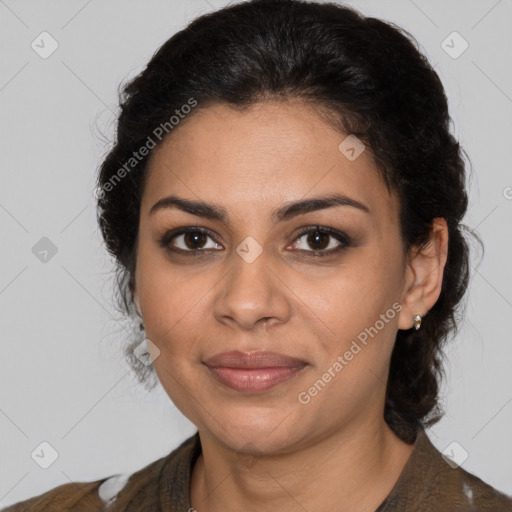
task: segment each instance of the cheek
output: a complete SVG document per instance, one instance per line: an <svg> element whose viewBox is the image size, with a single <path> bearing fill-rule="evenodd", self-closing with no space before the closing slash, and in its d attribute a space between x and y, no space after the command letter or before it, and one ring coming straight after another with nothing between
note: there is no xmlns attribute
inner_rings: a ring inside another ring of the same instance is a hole
<svg viewBox="0 0 512 512"><path fill-rule="evenodd" d="M354 258L346 262L324 279L308 280L303 282L301 286L302 290L301 296L307 299L306 303L309 309L316 314L318 324L325 326L326 330L332 337L346 340L355 337L359 332L372 325L387 311L400 296L400 290L401 274L399 266L391 258L385 259L373 248L369 247L354 253Z"/></svg>
<svg viewBox="0 0 512 512"><path fill-rule="evenodd" d="M308 294L310 307L318 316L316 323L327 335L318 337L323 356L318 359L318 368L310 384L314 386L315 379L321 379L316 387L323 389L323 382L329 382L316 404L327 403L332 399L354 407L361 406L360 400L365 400L377 390L381 391L386 382L386 378L397 329L398 315L402 305L399 303L401 275L400 258L390 252L389 256L385 257L386 252L375 245L358 252L355 258L339 269L333 279L324 282L321 290L310 286ZM312 389L313 394L319 391Z"/></svg>
<svg viewBox="0 0 512 512"><path fill-rule="evenodd" d="M153 341L162 352L169 355L189 350L193 347L193 326L199 325L204 319L201 309L210 289L211 293L211 284L200 278L199 274L191 275L172 268L164 256L158 254L158 250L151 251L141 247L138 258L136 280L139 295L143 312L144 324L147 337ZM188 343L178 343L178 340L188 339Z"/></svg>

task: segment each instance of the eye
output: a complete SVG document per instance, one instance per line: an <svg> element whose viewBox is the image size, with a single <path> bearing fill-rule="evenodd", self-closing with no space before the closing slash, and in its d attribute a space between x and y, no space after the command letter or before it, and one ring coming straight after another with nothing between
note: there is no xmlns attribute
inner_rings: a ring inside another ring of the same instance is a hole
<svg viewBox="0 0 512 512"><path fill-rule="evenodd" d="M346 234L330 228L317 226L313 227L307 227L302 229L299 236L295 240L293 245L297 246L297 240L305 239L299 245L299 251L313 253L309 256L318 257L322 257L327 256L342 250L351 245L351 239ZM307 246L312 247L313 250L303 249ZM336 245L335 239L339 243Z"/></svg>
<svg viewBox="0 0 512 512"><path fill-rule="evenodd" d="M293 245L299 252L308 253L308 257L322 257L331 255L346 248L351 245L351 240L349 236L342 232L326 227L314 226L310 226L301 229L299 236L294 239ZM198 227L192 227L179 228L166 232L158 241L159 245L169 251L183 254L187 256L195 256L214 250L222 250L222 246L215 241L208 230ZM208 238L212 241L209 247L207 242ZM312 250L305 249L306 246L312 247ZM296 243L303 238L304 242Z"/></svg>
<svg viewBox="0 0 512 512"><path fill-rule="evenodd" d="M198 252L202 252L205 250L218 250L219 246L210 235L208 231L202 228L194 227L188 227L172 230L164 234L162 238L158 241L160 246L174 252L189 253L192 255ZM213 247L204 246L209 237L213 242ZM173 242L175 240L178 242Z"/></svg>

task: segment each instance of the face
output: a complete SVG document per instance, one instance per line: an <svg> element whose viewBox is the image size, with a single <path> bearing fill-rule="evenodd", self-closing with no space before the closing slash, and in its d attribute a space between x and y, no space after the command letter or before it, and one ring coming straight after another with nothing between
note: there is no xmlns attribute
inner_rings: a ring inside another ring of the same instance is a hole
<svg viewBox="0 0 512 512"><path fill-rule="evenodd" d="M152 154L141 204L136 272L136 301L141 309L147 336L160 351L153 363L160 382L176 406L203 432L236 451L251 444L261 453L280 453L306 446L332 433L352 431L382 419L389 362L398 326L398 313L404 290L405 264L398 218L398 203L383 184L367 150L351 160L337 148L346 137L324 123L310 107L299 102L258 104L242 114L221 104L196 111ZM256 365L260 369L240 369L240 360L228 359L219 370L204 364L214 356L228 351L276 353L293 358L293 362L270 358ZM292 204L336 194L346 199L330 206L289 209ZM161 200L170 196L209 205L216 210L185 208Z"/></svg>

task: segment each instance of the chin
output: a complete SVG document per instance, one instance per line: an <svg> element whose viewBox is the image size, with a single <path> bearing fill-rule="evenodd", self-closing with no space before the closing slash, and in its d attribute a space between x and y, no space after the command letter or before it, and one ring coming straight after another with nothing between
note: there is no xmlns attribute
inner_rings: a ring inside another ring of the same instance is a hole
<svg viewBox="0 0 512 512"><path fill-rule="evenodd" d="M271 417L269 412L263 413L257 409L252 412L238 410L238 414L231 417L219 417L217 422L212 422L208 417L206 428L225 445L235 451L245 453L278 453L300 435L297 426L297 420L293 420L293 415L285 411L278 415L272 413Z"/></svg>

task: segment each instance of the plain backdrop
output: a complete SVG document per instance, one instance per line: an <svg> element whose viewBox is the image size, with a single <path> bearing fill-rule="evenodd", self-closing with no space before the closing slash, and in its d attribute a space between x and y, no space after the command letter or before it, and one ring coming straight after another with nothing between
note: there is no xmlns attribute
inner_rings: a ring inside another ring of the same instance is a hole
<svg viewBox="0 0 512 512"><path fill-rule="evenodd" d="M30 1L0 0L0 220L1 232L0 273L0 506L5 506L70 481L89 481L120 473L132 472L165 455L195 431L195 427L178 412L160 387L150 394L144 393L119 354L123 335L112 301L112 263L102 244L96 223L93 191L94 175L106 148L98 133L113 134L119 84L142 70L151 56L169 37L199 15L227 5L226 0L94 0ZM457 338L448 345L447 379L443 385L444 419L427 433L441 452L455 440L470 454L462 466L505 493L512 494L512 343L510 319L512 315L512 231L512 176L511 169L512 99L511 42L512 2L508 0L457 1L453 0L347 1L365 13L399 24L414 35L439 74L448 94L455 135L469 154L473 165L467 225L478 230L487 249L481 263L474 253L466 319ZM59 456L48 469L41 468L33 454L47 447L48 442ZM55 40L59 47L45 59L40 54L51 50ZM41 262L41 246L49 251Z"/></svg>

